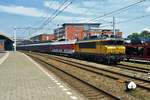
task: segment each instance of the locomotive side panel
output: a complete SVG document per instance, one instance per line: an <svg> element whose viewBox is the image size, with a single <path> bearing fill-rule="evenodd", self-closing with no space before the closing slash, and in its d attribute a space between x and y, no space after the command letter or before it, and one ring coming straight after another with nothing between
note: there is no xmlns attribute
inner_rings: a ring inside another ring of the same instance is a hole
<svg viewBox="0 0 150 100"><path fill-rule="evenodd" d="M97 53L98 46L97 46L96 42L84 42L80 43L77 43L77 48L79 48L75 51L78 52L83 53L81 52L86 53Z"/></svg>

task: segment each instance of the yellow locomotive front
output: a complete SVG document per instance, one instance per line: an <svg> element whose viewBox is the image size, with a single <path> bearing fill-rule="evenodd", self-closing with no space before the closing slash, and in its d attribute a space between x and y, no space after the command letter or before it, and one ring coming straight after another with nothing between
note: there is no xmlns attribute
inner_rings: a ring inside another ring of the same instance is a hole
<svg viewBox="0 0 150 100"><path fill-rule="evenodd" d="M124 59L125 55L125 46L123 44L123 40L117 39L111 39L107 40L92 40L80 41L76 43L76 55L84 58L91 59L91 58L97 60L95 61L99 61L103 63L105 62L110 63L115 63L120 61Z"/></svg>
<svg viewBox="0 0 150 100"><path fill-rule="evenodd" d="M123 44L123 40L119 40L115 39L113 40L105 40L100 42L100 48L103 48L99 51L101 52L99 53L104 55L104 61L107 61L109 63L115 63L121 61L125 58L125 46ZM104 48L104 53L103 51Z"/></svg>
<svg viewBox="0 0 150 100"><path fill-rule="evenodd" d="M123 41L121 40L105 40L100 42L100 47L101 45L103 49L104 47L105 51L105 54L125 54L125 46L123 45Z"/></svg>

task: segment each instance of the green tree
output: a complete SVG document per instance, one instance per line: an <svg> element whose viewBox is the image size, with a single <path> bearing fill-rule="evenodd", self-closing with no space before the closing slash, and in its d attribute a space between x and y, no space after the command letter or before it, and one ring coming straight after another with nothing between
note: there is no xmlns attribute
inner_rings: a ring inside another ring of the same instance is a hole
<svg viewBox="0 0 150 100"><path fill-rule="evenodd" d="M130 35L128 35L127 39L131 40L132 43L140 43L141 42L140 39L140 35L137 33L133 33Z"/></svg>
<svg viewBox="0 0 150 100"><path fill-rule="evenodd" d="M132 43L140 43L141 39L150 39L150 32L145 30L140 33L133 33L130 35L128 35L127 39L131 40Z"/></svg>
<svg viewBox="0 0 150 100"><path fill-rule="evenodd" d="M140 34L141 39L142 38L147 38L145 39L150 38L150 32L145 30L146 31L142 31Z"/></svg>
<svg viewBox="0 0 150 100"><path fill-rule="evenodd" d="M128 35L127 39L134 40L138 39L140 36L138 33L133 33L130 35Z"/></svg>

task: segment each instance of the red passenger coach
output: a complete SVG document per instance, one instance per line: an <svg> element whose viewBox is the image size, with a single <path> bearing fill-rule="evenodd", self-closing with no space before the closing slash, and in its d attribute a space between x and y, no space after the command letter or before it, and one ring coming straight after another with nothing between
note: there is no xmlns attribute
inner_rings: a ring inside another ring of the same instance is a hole
<svg viewBox="0 0 150 100"><path fill-rule="evenodd" d="M58 53L67 54L73 54L75 51L75 41L61 41L57 42L51 43L50 47L50 51L54 53Z"/></svg>
<svg viewBox="0 0 150 100"><path fill-rule="evenodd" d="M37 43L29 44L21 45L17 46L17 49L22 50L37 52L45 53L49 53L60 54L73 55L75 51L75 45L76 41L55 41L57 42L43 43Z"/></svg>
<svg viewBox="0 0 150 100"><path fill-rule="evenodd" d="M150 62L150 43L143 43L139 44L126 44L126 51L127 59L129 60L130 59L145 60L149 60Z"/></svg>

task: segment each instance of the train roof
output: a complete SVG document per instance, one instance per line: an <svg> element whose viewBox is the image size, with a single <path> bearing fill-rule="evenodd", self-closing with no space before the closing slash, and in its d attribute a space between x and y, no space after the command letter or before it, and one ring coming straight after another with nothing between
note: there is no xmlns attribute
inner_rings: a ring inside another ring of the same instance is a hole
<svg viewBox="0 0 150 100"><path fill-rule="evenodd" d="M89 42L93 42L104 41L116 41L114 40L119 41L124 41L124 39L118 38L109 38L105 39L100 39L88 40L77 41L77 43Z"/></svg>
<svg viewBox="0 0 150 100"><path fill-rule="evenodd" d="M56 42L52 42L40 43L36 43L26 44L18 45L18 47L25 46L38 46L41 45L39 46L44 45L52 45L65 44L75 44L77 42L75 41L54 41Z"/></svg>
<svg viewBox="0 0 150 100"><path fill-rule="evenodd" d="M48 45L52 43L50 42L46 43L37 43L25 44L17 45L17 47L28 46L33 46L44 45Z"/></svg>
<svg viewBox="0 0 150 100"><path fill-rule="evenodd" d="M53 45L66 44L73 44L78 43L91 42L105 41L124 41L124 39L116 38L108 38L106 39L101 39L89 40L75 41L77 40L67 41L56 41L52 42L40 43L36 43L24 44L18 45L18 47L23 46L32 46L45 45Z"/></svg>

